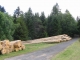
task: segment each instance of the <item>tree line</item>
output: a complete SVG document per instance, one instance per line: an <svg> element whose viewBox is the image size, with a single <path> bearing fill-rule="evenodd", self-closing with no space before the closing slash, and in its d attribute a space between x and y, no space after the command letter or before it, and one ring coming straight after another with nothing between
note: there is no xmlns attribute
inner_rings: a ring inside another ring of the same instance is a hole
<svg viewBox="0 0 80 60"><path fill-rule="evenodd" d="M47 17L46 18L44 11L43 13L42 11L40 16L39 13L37 13L33 14L32 10L30 7L27 12L23 13L24 12L20 10L20 7L17 7L17 9L15 9L13 16L9 15L6 11L4 7L0 6L0 40L8 39L11 40L26 40L35 39L42 38L46 37L53 36L61 34L68 34L68 35L73 37L75 34L80 35L80 30L79 32L80 28L80 20L77 16L77 20L75 20L73 16L72 16L68 10L65 11L65 13L62 13L60 8L59 7L58 3L56 3L53 7L51 12L49 16Z"/></svg>

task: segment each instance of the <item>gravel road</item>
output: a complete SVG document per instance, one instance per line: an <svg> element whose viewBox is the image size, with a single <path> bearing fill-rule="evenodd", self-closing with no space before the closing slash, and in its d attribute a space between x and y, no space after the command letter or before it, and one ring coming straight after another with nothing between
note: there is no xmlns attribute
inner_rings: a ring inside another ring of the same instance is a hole
<svg viewBox="0 0 80 60"><path fill-rule="evenodd" d="M58 44L57 45L46 48L35 52L27 54L25 54L18 56L10 58L4 59L7 60L50 60L50 56L51 57L62 51L73 43L79 39L77 38L73 38L72 40Z"/></svg>

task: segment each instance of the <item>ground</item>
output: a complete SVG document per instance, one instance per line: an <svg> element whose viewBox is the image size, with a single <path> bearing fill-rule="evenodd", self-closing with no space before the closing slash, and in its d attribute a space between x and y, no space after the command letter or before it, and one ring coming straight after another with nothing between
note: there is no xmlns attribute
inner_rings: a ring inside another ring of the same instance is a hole
<svg viewBox="0 0 80 60"><path fill-rule="evenodd" d="M10 58L4 59L7 60L50 60L51 57L54 56L65 49L66 48L72 44L79 39L77 38L75 38L69 41L58 44L57 45L46 48L35 52L27 54L25 54L18 56Z"/></svg>

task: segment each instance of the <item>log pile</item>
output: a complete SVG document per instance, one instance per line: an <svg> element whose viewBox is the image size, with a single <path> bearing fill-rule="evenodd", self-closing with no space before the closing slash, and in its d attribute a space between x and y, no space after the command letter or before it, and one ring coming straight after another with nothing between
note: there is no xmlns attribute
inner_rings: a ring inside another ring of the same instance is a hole
<svg viewBox="0 0 80 60"><path fill-rule="evenodd" d="M47 42L48 43L49 42L53 42L57 43L67 41L71 40L72 38L66 34L61 35L54 36L43 38L32 40L30 40L26 43L24 41L24 44L28 44L36 43Z"/></svg>
<svg viewBox="0 0 80 60"><path fill-rule="evenodd" d="M72 39L71 37L65 34L61 35L59 35L50 37L49 39L43 40L43 42L59 42L57 43L61 42L68 41Z"/></svg>
<svg viewBox="0 0 80 60"><path fill-rule="evenodd" d="M11 52L16 51L24 50L25 49L25 45L23 44L21 40L12 41L6 40L2 41L0 41L0 54L7 54Z"/></svg>

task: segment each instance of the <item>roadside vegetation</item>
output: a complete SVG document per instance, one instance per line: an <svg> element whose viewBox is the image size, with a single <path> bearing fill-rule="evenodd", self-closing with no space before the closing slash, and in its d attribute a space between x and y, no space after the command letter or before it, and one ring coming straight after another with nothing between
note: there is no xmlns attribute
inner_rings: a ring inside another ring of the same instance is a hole
<svg viewBox="0 0 80 60"><path fill-rule="evenodd" d="M80 40L74 43L63 51L61 52L51 59L52 60L80 60Z"/></svg>
<svg viewBox="0 0 80 60"><path fill-rule="evenodd" d="M24 45L27 47L25 48L27 49L16 52L12 52L8 54L0 55L0 60L5 60L3 59L7 58L19 55L25 54L39 50L45 48L55 45L57 43L51 43L53 44L49 43L39 43L35 44L28 44Z"/></svg>

